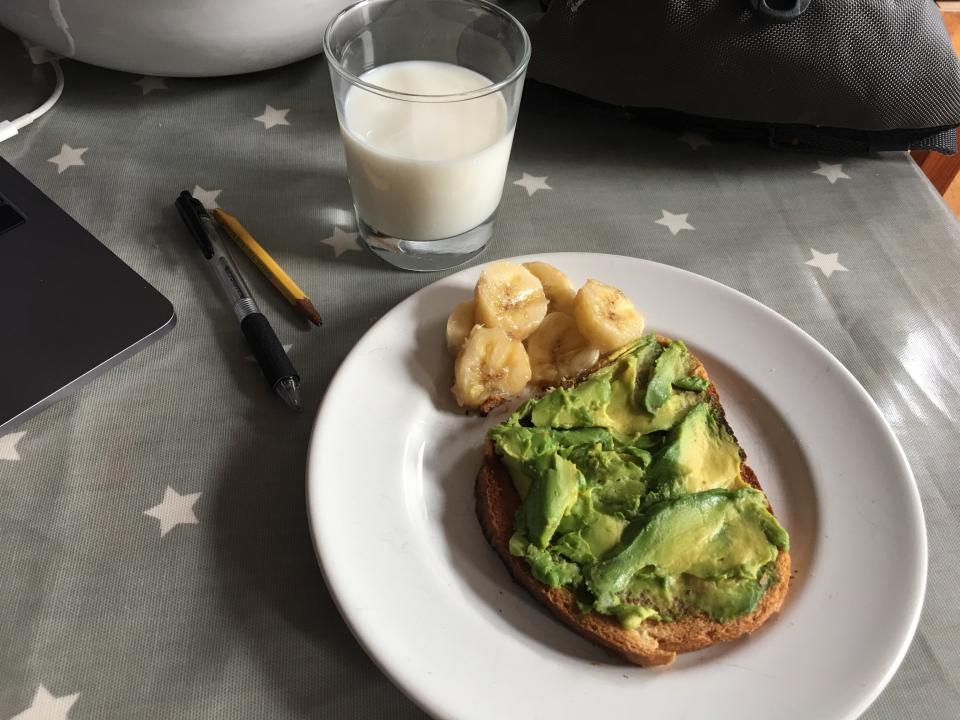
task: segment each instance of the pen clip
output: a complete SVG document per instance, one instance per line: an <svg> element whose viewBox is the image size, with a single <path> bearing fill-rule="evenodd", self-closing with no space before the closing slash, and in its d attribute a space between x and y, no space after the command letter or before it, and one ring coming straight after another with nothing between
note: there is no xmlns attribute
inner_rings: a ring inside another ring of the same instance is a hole
<svg viewBox="0 0 960 720"><path fill-rule="evenodd" d="M202 204L193 197L188 191L183 190L178 197L175 204L180 215L205 258L210 259L214 254L214 248L201 221L201 213L206 214Z"/></svg>

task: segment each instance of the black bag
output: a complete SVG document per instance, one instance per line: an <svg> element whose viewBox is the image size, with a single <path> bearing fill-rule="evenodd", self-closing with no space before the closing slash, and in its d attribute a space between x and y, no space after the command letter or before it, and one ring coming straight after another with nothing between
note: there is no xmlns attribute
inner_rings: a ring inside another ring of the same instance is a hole
<svg viewBox="0 0 960 720"><path fill-rule="evenodd" d="M529 77L606 103L681 113L684 124L741 136L759 136L776 145L840 152L866 152L914 147L956 152L956 128L960 123L960 66L934 0L605 0L542 0L547 12L529 27L534 50Z"/></svg>

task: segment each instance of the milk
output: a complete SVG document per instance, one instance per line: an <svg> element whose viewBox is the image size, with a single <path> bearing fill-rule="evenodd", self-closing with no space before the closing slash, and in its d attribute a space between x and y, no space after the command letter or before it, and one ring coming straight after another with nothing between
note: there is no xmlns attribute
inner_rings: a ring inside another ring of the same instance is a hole
<svg viewBox="0 0 960 720"><path fill-rule="evenodd" d="M431 240L452 237L480 225L492 215L500 201L514 131L509 127L506 102L499 92L464 101L446 102L414 102L384 97L355 86L348 91L344 101L341 128L353 196L360 219L379 233L406 240ZM428 61L404 61L381 66L364 73L360 79L387 90L411 94L442 95L472 91L491 85L491 80L473 71L447 63Z"/></svg>

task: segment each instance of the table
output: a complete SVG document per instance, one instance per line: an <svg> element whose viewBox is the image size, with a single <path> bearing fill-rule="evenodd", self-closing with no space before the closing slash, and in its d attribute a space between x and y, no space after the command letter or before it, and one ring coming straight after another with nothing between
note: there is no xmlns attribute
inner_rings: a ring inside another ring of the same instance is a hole
<svg viewBox="0 0 960 720"><path fill-rule="evenodd" d="M304 506L304 458L313 417L329 379L346 352L374 321L401 299L440 276L397 272L357 246L327 69L319 57L276 71L226 79L143 79L67 61L65 95L53 111L0 147L0 153L173 301L179 325L160 342L0 439L0 718L416 718L422 713L383 677L352 638L324 586L311 546ZM701 273L749 294L784 315L818 339L857 376L885 412L912 462L924 503L930 537L930 578L920 630L900 670L865 718L948 718L960 707L960 626L955 619L958 601L960 408L960 233L954 219L906 153L854 159L792 154L643 126L629 114L531 84L526 91L495 237L481 260L539 251L586 250L644 257ZM294 417L267 393L228 309L219 304L172 205L183 188L234 212L304 287L325 318L323 329L308 329L257 273L247 277L303 377L306 412ZM16 38L0 33L0 97L11 118L34 107L49 91L42 73L36 79Z"/></svg>

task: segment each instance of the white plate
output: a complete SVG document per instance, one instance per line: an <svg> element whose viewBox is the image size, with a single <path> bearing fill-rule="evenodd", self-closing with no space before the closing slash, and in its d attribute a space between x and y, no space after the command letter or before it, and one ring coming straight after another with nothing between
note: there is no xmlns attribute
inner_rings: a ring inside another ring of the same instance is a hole
<svg viewBox="0 0 960 720"><path fill-rule="evenodd" d="M664 265L620 256L566 253L536 256L563 269L577 285L592 276L621 288L644 312L650 330L686 340L715 380L731 423L791 539L795 576L782 612L749 638L684 655L668 670L627 666L554 621L514 583L482 535L474 513L473 488L484 431L499 418L477 419L458 412L451 398L452 364L444 346L444 322L453 305L470 297L480 266L452 275L412 295L383 317L350 352L330 385L313 432L308 461L308 508L315 545L329 589L357 638L386 674L433 716L448 718L582 718L610 712L639 717L827 720L858 717L883 688L901 661L916 627L924 593L927 562L925 529L918 492L904 454L875 404L848 371L810 336L760 303L711 280Z"/></svg>

